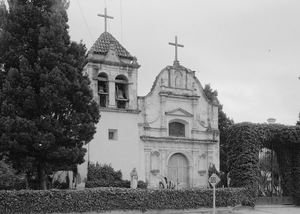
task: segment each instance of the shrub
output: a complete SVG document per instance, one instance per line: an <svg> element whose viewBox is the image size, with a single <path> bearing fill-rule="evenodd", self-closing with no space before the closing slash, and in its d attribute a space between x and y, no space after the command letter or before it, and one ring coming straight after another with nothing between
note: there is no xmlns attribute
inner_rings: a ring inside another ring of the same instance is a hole
<svg viewBox="0 0 300 214"><path fill-rule="evenodd" d="M95 163L97 164L91 163L90 163L88 168L87 181L105 180L116 181L121 181L122 179L122 174L121 170L115 171L111 164L101 164Z"/></svg>
<svg viewBox="0 0 300 214"><path fill-rule="evenodd" d="M122 174L121 170L115 171L111 165L112 164L104 164L102 165L97 163L95 164L91 163L88 168L88 173L87 178L88 176L85 186L86 188L105 187L113 187L126 188L130 188L130 181L122 179ZM138 183L137 188L146 189L148 184L147 183L142 181L138 181Z"/></svg>
<svg viewBox="0 0 300 214"><path fill-rule="evenodd" d="M210 189L186 189L180 190L158 189L135 189L113 188L100 188L88 189L82 190L36 190L6 191L0 191L0 211L4 210L7 213L52 213L57 212L61 213L80 212L99 212L115 210L139 210L143 211L150 210L181 209L194 209L202 207L212 207L212 201L213 191ZM216 190L216 206L220 207L235 206L241 204L245 193L243 188L221 188Z"/></svg>
<svg viewBox="0 0 300 214"><path fill-rule="evenodd" d="M137 188L143 189L147 189L148 183L141 180L139 180L138 183Z"/></svg>
<svg viewBox="0 0 300 214"><path fill-rule="evenodd" d="M129 180L113 181L106 180L102 179L98 180L92 181L87 181L85 185L86 188L106 187L111 187L126 188L130 188L130 182ZM138 183L137 188L143 189L147 189L147 183L140 180Z"/></svg>
<svg viewBox="0 0 300 214"><path fill-rule="evenodd" d="M98 179L100 180L88 181L86 182L85 187L88 188L105 187L111 187L126 188L130 188L130 181L126 180L123 180L113 181L102 179Z"/></svg>
<svg viewBox="0 0 300 214"><path fill-rule="evenodd" d="M0 161L0 190L17 190L24 189L26 186L26 181L25 177L24 177L17 175L10 165L4 162L5 161Z"/></svg>

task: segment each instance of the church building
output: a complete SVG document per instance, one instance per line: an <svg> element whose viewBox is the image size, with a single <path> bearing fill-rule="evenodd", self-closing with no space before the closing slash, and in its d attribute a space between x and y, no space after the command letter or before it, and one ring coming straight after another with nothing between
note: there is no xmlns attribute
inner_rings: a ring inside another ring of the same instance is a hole
<svg viewBox="0 0 300 214"><path fill-rule="evenodd" d="M97 125L97 131L93 139L87 146L88 150L85 163L79 166L79 172L83 181L86 177L88 161L101 164L111 164L115 170L122 170L123 178L130 180L130 173L135 167L138 174L138 179L148 182L148 188L158 188L160 180L165 177L174 182L177 188L207 187L208 173L209 166L213 164L219 169L219 141L218 118L218 104L210 102L205 95L202 85L195 75L195 72L181 65L177 58L177 48L184 46L177 44L177 36L174 43L168 43L175 46L175 61L161 70L158 74L149 93L145 96L138 96L138 73L139 65L136 57L132 56L105 28L105 32L103 32L88 52L86 65L83 72L89 77L95 101L99 104L101 118ZM105 25L107 16L105 10Z"/></svg>

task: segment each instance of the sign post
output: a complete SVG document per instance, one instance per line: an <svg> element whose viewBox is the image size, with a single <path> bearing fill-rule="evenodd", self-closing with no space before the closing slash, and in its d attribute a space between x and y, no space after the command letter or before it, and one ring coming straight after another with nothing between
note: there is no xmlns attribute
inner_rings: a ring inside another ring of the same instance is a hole
<svg viewBox="0 0 300 214"><path fill-rule="evenodd" d="M215 187L220 181L220 179L214 172L208 180L209 182L213 187L213 214L215 214L215 199L216 201L215 197L216 199L215 192Z"/></svg>

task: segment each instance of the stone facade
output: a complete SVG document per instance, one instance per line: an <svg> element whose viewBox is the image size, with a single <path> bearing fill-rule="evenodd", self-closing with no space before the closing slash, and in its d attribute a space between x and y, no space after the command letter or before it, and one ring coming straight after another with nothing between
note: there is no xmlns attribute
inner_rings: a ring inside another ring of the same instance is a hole
<svg viewBox="0 0 300 214"><path fill-rule="evenodd" d="M158 187L158 183L162 176L168 177L172 180L176 180L178 187L206 187L207 183L207 170L210 163L214 163L219 168L219 142L218 119L218 109L216 105L209 103L204 94L203 89L194 72L182 66L176 61L173 66L168 66L159 73L150 92L147 96L139 98L139 105L141 108L141 113L139 126L141 142L144 146L145 156L146 179L149 183L150 187ZM177 162L178 167L176 170L176 161L174 166L170 163L171 159L175 154L179 154ZM175 124L175 131L180 132L182 129L181 133L172 132L172 124ZM176 125L182 126L177 130Z"/></svg>
<svg viewBox="0 0 300 214"><path fill-rule="evenodd" d="M87 161L111 164L116 170L121 169L124 179L129 179L129 175L132 169L136 167L140 180L147 181L150 188L158 188L160 180L165 177L174 182L177 188L207 187L208 166L213 163L219 169L219 142L218 119L218 105L210 102L206 97L202 87L194 72L180 65L178 61L174 62L172 66L168 66L159 73L149 93L142 97L137 97L138 64L136 58L131 56L109 33L105 32L99 38L89 52L87 58L87 62L84 72L90 79L94 97L100 106L101 118L97 126L97 131L92 142L88 146ZM83 180L86 176L86 163L78 167Z"/></svg>

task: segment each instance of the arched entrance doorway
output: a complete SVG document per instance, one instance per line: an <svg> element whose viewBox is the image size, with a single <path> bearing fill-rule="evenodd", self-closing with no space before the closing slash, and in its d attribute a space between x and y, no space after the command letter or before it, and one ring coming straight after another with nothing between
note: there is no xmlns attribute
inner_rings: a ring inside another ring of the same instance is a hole
<svg viewBox="0 0 300 214"><path fill-rule="evenodd" d="M188 188L189 184L188 183L188 162L185 156L179 153L176 153L170 157L168 164L168 179L172 180L176 185L176 189L187 188Z"/></svg>

